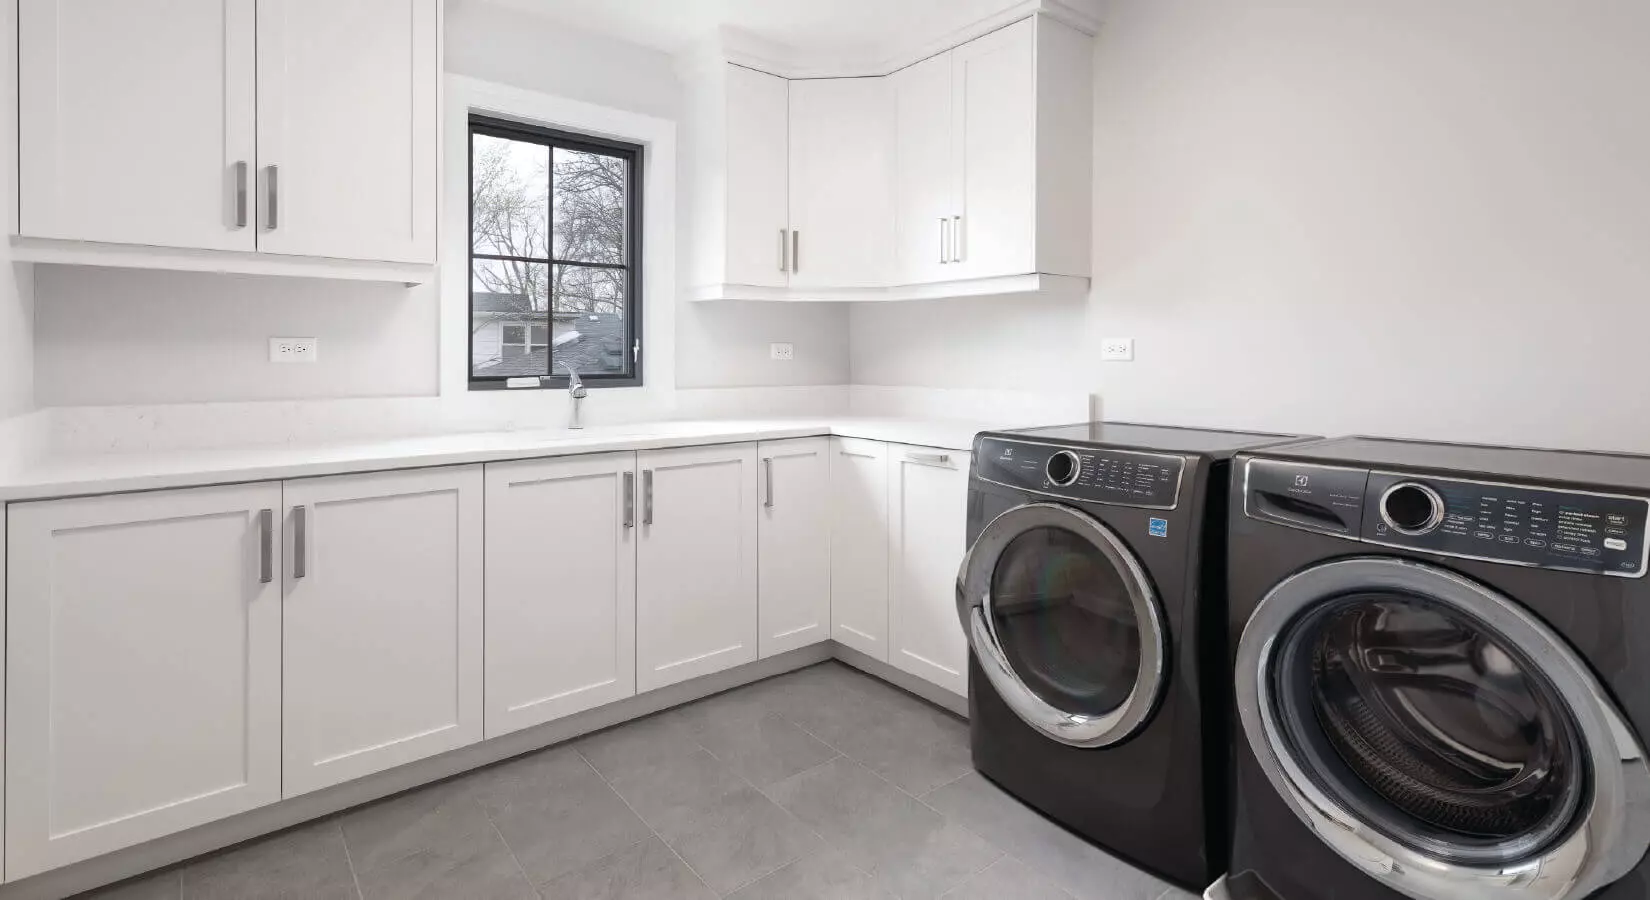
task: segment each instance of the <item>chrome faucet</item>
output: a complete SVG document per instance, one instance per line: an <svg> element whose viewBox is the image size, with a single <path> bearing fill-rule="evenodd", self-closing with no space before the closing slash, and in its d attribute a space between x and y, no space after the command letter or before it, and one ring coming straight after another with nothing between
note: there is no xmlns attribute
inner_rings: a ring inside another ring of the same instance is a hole
<svg viewBox="0 0 1650 900"><path fill-rule="evenodd" d="M583 384L577 371L569 364L563 363L569 374L569 383L568 388L572 403L570 423L568 429L582 429L581 416L581 403L587 396L587 389Z"/></svg>

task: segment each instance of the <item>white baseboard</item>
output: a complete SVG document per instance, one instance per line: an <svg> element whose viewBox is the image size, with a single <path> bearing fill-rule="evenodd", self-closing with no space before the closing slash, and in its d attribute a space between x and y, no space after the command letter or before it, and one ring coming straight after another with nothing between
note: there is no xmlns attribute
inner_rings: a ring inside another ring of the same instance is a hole
<svg viewBox="0 0 1650 900"><path fill-rule="evenodd" d="M832 642L833 654L836 659L867 674L889 683L965 719L969 717L969 708L967 698L914 676L840 643Z"/></svg>

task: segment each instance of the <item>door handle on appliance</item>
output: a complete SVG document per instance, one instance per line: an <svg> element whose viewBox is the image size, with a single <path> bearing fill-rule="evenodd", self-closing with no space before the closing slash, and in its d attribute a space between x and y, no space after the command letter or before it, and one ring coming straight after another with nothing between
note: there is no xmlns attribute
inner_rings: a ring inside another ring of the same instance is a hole
<svg viewBox="0 0 1650 900"><path fill-rule="evenodd" d="M266 197L267 207L266 230L271 231L276 230L279 224L279 209L278 166L272 164L266 167Z"/></svg>
<svg viewBox="0 0 1650 900"><path fill-rule="evenodd" d="M643 524L649 526L653 525L653 469L643 470Z"/></svg>
<svg viewBox="0 0 1650 900"><path fill-rule="evenodd" d="M799 263L800 253L799 249L800 233L799 229L791 229L791 272L795 273L799 271Z"/></svg>
<svg viewBox="0 0 1650 900"><path fill-rule="evenodd" d="M779 271L783 272L787 272L789 267L788 242L788 229L779 228Z"/></svg>
<svg viewBox="0 0 1650 900"><path fill-rule="evenodd" d="M305 506L299 505L293 507L294 546L293 577L298 580L307 576L307 511Z"/></svg>
<svg viewBox="0 0 1650 900"><path fill-rule="evenodd" d="M949 466L951 461L950 455L943 453L908 452L906 456L907 460L911 462L926 465Z"/></svg>
<svg viewBox="0 0 1650 900"><path fill-rule="evenodd" d="M950 262L949 257L949 245L947 237L947 228L949 221L948 217L941 216L938 220L939 224L939 260L940 264L946 264Z"/></svg>
<svg viewBox="0 0 1650 900"><path fill-rule="evenodd" d="M633 528L635 524L635 473L627 471L623 475L623 499L624 513L623 524L625 528Z"/></svg>
<svg viewBox="0 0 1650 900"><path fill-rule="evenodd" d="M772 509L774 506L774 462L771 457L767 457L762 460L764 465L765 475L765 494L764 507Z"/></svg>
<svg viewBox="0 0 1650 900"><path fill-rule="evenodd" d="M952 262L959 263L963 261L963 217L955 214L952 218Z"/></svg>
<svg viewBox="0 0 1650 900"><path fill-rule="evenodd" d="M249 166L248 162L243 160L235 163L236 192L235 199L235 228L245 228L248 223L248 186Z"/></svg>
<svg viewBox="0 0 1650 900"><path fill-rule="evenodd" d="M270 584L273 579L273 509L266 508L259 511L258 517L260 534L260 551L259 584Z"/></svg>

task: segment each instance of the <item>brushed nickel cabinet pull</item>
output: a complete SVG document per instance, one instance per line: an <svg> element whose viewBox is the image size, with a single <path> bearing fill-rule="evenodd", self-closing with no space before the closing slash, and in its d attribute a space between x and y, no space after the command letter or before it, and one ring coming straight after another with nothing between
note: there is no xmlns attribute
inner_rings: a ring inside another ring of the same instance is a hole
<svg viewBox="0 0 1650 900"><path fill-rule="evenodd" d="M635 528L635 473L626 471L623 476L623 495L624 517L623 524L625 528Z"/></svg>
<svg viewBox="0 0 1650 900"><path fill-rule="evenodd" d="M763 458L765 473L765 495L764 506L770 509L774 507L774 461L772 457Z"/></svg>
<svg viewBox="0 0 1650 900"><path fill-rule="evenodd" d="M277 230L279 223L279 202L278 169L277 165L268 165L266 170L267 231Z"/></svg>
<svg viewBox="0 0 1650 900"><path fill-rule="evenodd" d="M245 228L248 223L248 187L249 165L245 160L235 163L236 183L236 211L235 228Z"/></svg>
<svg viewBox="0 0 1650 900"><path fill-rule="evenodd" d="M644 470L643 475L643 524L649 526L653 525L653 470Z"/></svg>
<svg viewBox="0 0 1650 900"><path fill-rule="evenodd" d="M273 509L261 509L258 515L260 534L260 551L259 584L270 584L273 580Z"/></svg>
<svg viewBox="0 0 1650 900"><path fill-rule="evenodd" d="M800 252L799 248L800 240L800 231L797 229L792 229L791 234L791 272L795 273L799 271L799 266Z"/></svg>
<svg viewBox="0 0 1650 900"><path fill-rule="evenodd" d="M298 580L307 576L307 510L303 505L293 506L294 546L293 577Z"/></svg>

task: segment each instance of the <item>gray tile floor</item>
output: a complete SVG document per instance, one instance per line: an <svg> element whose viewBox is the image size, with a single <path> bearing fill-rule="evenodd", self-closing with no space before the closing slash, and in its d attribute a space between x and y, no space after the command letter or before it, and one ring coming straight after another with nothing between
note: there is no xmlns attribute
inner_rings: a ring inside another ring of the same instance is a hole
<svg viewBox="0 0 1650 900"><path fill-rule="evenodd" d="M971 771L966 723L890 686L834 662L814 666L359 808L88 895L103 900L249 900L253 898L464 898L470 900L661 900L665 898L839 900L987 900L1186 900L1191 897L1063 832Z"/></svg>

